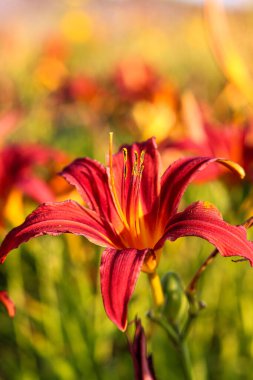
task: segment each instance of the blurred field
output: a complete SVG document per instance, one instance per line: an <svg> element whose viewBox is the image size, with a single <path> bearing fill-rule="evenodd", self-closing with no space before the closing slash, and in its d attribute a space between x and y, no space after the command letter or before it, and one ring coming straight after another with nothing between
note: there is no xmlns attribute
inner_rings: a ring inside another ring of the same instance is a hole
<svg viewBox="0 0 253 380"><path fill-rule="evenodd" d="M75 157L90 156L104 163L108 152L108 131L114 131L115 149L121 144L157 135L158 142L170 137L174 141L187 133L182 115L182 96L187 90L206 106L219 126L252 124L252 103L245 92L235 84L215 57L202 8L175 2L113 2L43 1L27 1L22 3L17 0L0 4L0 108L1 150L13 143L40 143L63 151L67 156L65 164L51 162L46 166L36 164L35 173L49 185L57 200L76 198L77 194L55 179L58 171ZM11 254L1 268L0 289L7 289L16 306L16 316L11 320L1 305L0 320L0 380L17 380L132 379L134 375L125 335L118 331L105 314L100 293L99 274L100 249L80 237L66 235L58 237L40 237L29 242ZM247 261L235 263L219 256L203 275L199 284L200 298L208 304L195 322L188 338L196 380L251 380L253 369L253 273ZM252 178L248 177L240 183L221 176L211 181L192 184L185 194L184 206L196 200L206 200L216 204L228 222L239 224L252 214ZM147 332L149 349L153 354L157 378L175 380L184 379L177 353L157 326L147 320L146 313L153 305L145 274L141 274L129 310L129 321L140 316ZM159 275L176 270L186 286L198 268L212 250L211 245L197 238L184 238L166 245L159 268ZM253 75L252 55L253 15L251 8L228 11L229 24L234 43L249 73ZM38 205L33 198L16 191L15 181L6 198L1 199L1 238ZM152 69L147 79L158 76L158 91L147 86L145 94L150 90L150 97L127 93L116 80L116 73L121 63L132 61L143 76L143 63ZM6 114L18 116L9 126L1 122Z"/></svg>

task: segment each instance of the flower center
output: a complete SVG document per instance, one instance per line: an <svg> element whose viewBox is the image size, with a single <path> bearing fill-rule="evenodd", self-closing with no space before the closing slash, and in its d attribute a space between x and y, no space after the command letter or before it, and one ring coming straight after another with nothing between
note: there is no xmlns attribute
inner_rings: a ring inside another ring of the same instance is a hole
<svg viewBox="0 0 253 380"><path fill-rule="evenodd" d="M144 170L145 150L138 151L138 148L132 151L126 147L123 147L121 153L122 155L120 160L123 161L122 171L120 177L114 178L114 165L112 151L112 134L110 134L109 160L110 178L110 186L116 209L124 227L118 232L123 244L125 248L131 248L141 249L148 248L153 248L156 242L154 237L157 235L156 227L150 225L150 221L147 220L142 204L143 191L146 191L141 186L143 172ZM154 230L155 231L151 231L152 226Z"/></svg>

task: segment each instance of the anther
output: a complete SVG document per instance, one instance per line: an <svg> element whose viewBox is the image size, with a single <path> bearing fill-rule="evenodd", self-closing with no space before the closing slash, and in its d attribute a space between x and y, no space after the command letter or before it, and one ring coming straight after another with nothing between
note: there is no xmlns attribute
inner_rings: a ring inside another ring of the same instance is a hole
<svg viewBox="0 0 253 380"><path fill-rule="evenodd" d="M134 162L132 171L132 175L138 175L138 152L136 151L134 151Z"/></svg>
<svg viewBox="0 0 253 380"><path fill-rule="evenodd" d="M128 152L126 148L124 148L122 149L123 153L124 167L124 179L126 179L127 175L127 166Z"/></svg>
<svg viewBox="0 0 253 380"><path fill-rule="evenodd" d="M144 169L144 161L145 151L143 151L145 150L141 151L140 160L139 175L141 176Z"/></svg>

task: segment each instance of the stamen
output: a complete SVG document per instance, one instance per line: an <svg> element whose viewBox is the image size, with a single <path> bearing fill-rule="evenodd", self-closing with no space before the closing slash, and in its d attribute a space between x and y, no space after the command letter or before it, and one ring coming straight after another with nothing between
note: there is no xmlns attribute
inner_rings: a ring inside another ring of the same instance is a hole
<svg viewBox="0 0 253 380"><path fill-rule="evenodd" d="M135 157L135 159L133 169L133 176L134 176L133 180L134 194L133 192L134 200L133 204L134 204L135 215L134 219L135 223L134 225L135 229L135 233L137 238L139 237L141 233L140 224L140 217L141 213L140 211L141 209L140 196L141 180L144 167L143 162L144 164L144 162L145 150L141 151L140 158L138 157L138 152L134 151ZM138 163L138 158L139 158L139 162Z"/></svg>
<svg viewBox="0 0 253 380"><path fill-rule="evenodd" d="M140 159L140 166L144 163L145 151L146 150L142 150L141 152Z"/></svg>
<svg viewBox="0 0 253 380"><path fill-rule="evenodd" d="M124 179L126 179L127 175L127 166L128 152L126 148L124 148L122 149L123 153L124 167Z"/></svg>
<svg viewBox="0 0 253 380"><path fill-rule="evenodd" d="M113 132L110 132L109 135L109 161L110 179L111 189L114 199L116 208L121 219L126 228L129 229L129 226L125 216L122 210L117 194L115 186L113 168Z"/></svg>
<svg viewBox="0 0 253 380"><path fill-rule="evenodd" d="M132 175L136 176L137 174L138 176L138 152L136 151L134 151L134 162L132 171Z"/></svg>
<svg viewBox="0 0 253 380"><path fill-rule="evenodd" d="M141 151L140 159L139 174L138 172L139 176L141 176L144 168L144 161L145 151Z"/></svg>

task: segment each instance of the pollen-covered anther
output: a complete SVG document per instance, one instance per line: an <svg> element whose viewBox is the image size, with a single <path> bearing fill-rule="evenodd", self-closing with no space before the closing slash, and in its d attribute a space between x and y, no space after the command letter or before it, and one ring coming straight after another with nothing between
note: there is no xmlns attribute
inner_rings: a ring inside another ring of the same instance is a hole
<svg viewBox="0 0 253 380"><path fill-rule="evenodd" d="M127 177L127 164L128 156L128 152L126 148L124 148L122 149L123 155L123 160L124 164L123 168L124 174L124 179L128 178Z"/></svg>
<svg viewBox="0 0 253 380"><path fill-rule="evenodd" d="M139 175L141 176L144 169L144 164L145 150L142 150L140 156L140 160Z"/></svg>
<svg viewBox="0 0 253 380"><path fill-rule="evenodd" d="M137 176L139 171L138 168L138 152L136 151L134 151L134 161L132 171L132 175Z"/></svg>
<svg viewBox="0 0 253 380"><path fill-rule="evenodd" d="M140 156L137 151L134 151L134 159L132 171L132 175L135 176L141 176L144 168L144 162L145 150L141 151Z"/></svg>

